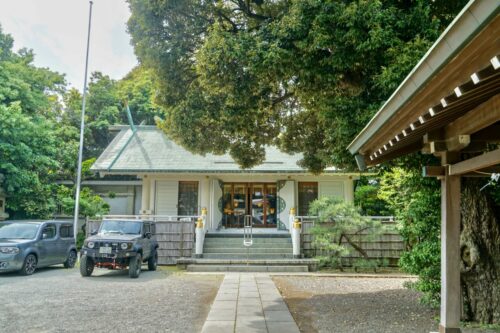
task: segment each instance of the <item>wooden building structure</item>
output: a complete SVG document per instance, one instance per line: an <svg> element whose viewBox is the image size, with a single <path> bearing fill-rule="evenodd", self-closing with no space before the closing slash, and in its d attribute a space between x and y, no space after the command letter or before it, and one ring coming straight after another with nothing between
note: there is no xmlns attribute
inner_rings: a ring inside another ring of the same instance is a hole
<svg viewBox="0 0 500 333"><path fill-rule="evenodd" d="M460 203L461 177L476 176L488 176L494 173L500 173L500 104L500 20L499 13L500 3L496 0L471 0L429 50L369 123L359 134L348 148L355 157L361 170L417 151L439 157L442 165L424 168L424 175L438 177L441 181L441 307L440 332L460 332L459 324L461 311L460 270Z"/></svg>

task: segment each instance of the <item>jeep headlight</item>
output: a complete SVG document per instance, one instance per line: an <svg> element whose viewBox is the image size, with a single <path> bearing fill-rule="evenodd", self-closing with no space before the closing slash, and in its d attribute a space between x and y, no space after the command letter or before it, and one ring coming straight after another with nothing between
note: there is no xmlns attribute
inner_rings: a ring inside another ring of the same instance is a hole
<svg viewBox="0 0 500 333"><path fill-rule="evenodd" d="M19 252L19 248L15 247L0 247L0 253L7 254L18 254Z"/></svg>
<svg viewBox="0 0 500 333"><path fill-rule="evenodd" d="M127 243L121 243L120 246L122 250L126 250L129 246L129 244Z"/></svg>
<svg viewBox="0 0 500 333"><path fill-rule="evenodd" d="M87 241L87 247L91 249L94 248L95 244L93 241L89 241L88 243Z"/></svg>

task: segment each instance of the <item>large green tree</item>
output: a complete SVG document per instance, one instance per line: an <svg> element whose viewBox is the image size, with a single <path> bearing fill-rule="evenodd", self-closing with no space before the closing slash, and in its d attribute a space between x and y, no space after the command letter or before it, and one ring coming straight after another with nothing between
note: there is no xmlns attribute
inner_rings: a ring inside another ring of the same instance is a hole
<svg viewBox="0 0 500 333"><path fill-rule="evenodd" d="M321 172L327 165L354 169L354 161L345 148L390 95L464 5L467 1L340 0L230 0L226 1L128 0L132 13L128 25L137 57L153 73L158 85L158 102L166 111L159 125L170 137L190 150L199 153L229 153L243 167L251 167L263 161L265 145L275 145L288 152L302 152L304 157L300 164L314 172ZM421 274L423 278L418 287L435 300L439 295L439 216L435 215L438 183L421 179L416 171L427 160L421 156L413 156L399 164L405 170L383 168L389 171L385 185L385 197L399 217L409 251L401 261L407 270ZM487 306L480 300L493 291L479 284L481 276L490 276L489 281L499 281L489 263L495 262L495 251L491 250L471 259L486 258L463 273L467 318L489 322L494 320L495 307ZM491 249L491 244L484 246L478 240L492 225L498 228L498 219L492 215L493 209L480 211L476 208L490 202L478 190L472 191L465 182L463 200L466 208L472 202L479 202L469 215L464 214L463 229L464 249ZM390 192L398 188L406 190L404 195L394 196ZM473 194L482 200L473 201L469 196ZM499 304L497 296L489 304Z"/></svg>
<svg viewBox="0 0 500 333"><path fill-rule="evenodd" d="M141 67L137 67L120 80L114 80L99 71L91 74L88 90L85 123L85 135L84 158L96 158L107 146L113 138L113 133L108 130L111 125L122 124L129 124L124 106L129 105L134 123L139 124L153 125L155 116L161 116L161 109L154 101L155 88L149 71ZM81 93L75 89L70 89L63 96L65 108L62 118L62 123L79 129L82 103Z"/></svg>
<svg viewBox="0 0 500 333"><path fill-rule="evenodd" d="M229 153L243 167L250 167L264 161L264 145L276 145L287 152L303 152L302 165L317 173L328 166L351 167L354 159L345 151L347 145L424 53L465 1L444 4L425 1L331 1L307 0L256 1L151 1L129 0L132 14L128 24L137 56L155 75L159 84L158 101L166 110L161 126L169 136L190 150L199 153Z"/></svg>
<svg viewBox="0 0 500 333"><path fill-rule="evenodd" d="M7 194L7 210L12 218L46 218L57 212L60 206L74 197L74 193L57 185L56 180L75 180L79 132L79 118L81 102L81 96L76 90L66 91L66 84L64 76L48 69L33 66L34 56L32 50L22 49L17 52L13 50L13 40L11 36L3 33L0 25L0 162L1 186ZM68 196L62 200L62 193ZM109 105L108 101L101 105Z"/></svg>
<svg viewBox="0 0 500 333"><path fill-rule="evenodd" d="M13 40L11 36L3 33L0 26L0 172L4 177L2 186L8 196L7 209L14 218L27 217L45 217L54 211L55 205L52 195L54 188L53 181L61 171L60 159L65 156L66 148L66 142L60 143L56 135L57 128L56 121L61 115L62 108L58 98L65 88L65 81L64 76L45 68L38 68L33 65L34 56L32 50L22 49L17 52L13 51Z"/></svg>

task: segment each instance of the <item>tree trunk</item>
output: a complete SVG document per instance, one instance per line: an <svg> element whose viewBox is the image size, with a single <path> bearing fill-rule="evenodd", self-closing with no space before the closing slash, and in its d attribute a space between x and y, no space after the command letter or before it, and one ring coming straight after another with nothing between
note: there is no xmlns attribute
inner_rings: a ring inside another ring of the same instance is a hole
<svg viewBox="0 0 500 333"><path fill-rule="evenodd" d="M486 323L500 323L500 220L498 212L492 202L484 192L480 191L481 186L484 185L484 179L470 178L463 178L463 186L461 204L462 223L461 240L461 279L463 299L463 315L465 320Z"/></svg>

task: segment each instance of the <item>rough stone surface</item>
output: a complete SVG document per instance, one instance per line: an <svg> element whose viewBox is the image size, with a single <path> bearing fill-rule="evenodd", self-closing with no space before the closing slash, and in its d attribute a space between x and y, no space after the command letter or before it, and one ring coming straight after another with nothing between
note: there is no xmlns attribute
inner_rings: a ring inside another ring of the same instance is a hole
<svg viewBox="0 0 500 333"><path fill-rule="evenodd" d="M218 288L222 277L217 275L188 275L171 272L161 269L155 272L143 271L138 279L130 279L126 271L115 271L96 269L91 277L82 279L77 268L68 270L59 266L38 270L33 276L22 277L16 274L0 274L0 332L7 332L184 332L200 332Z"/></svg>

